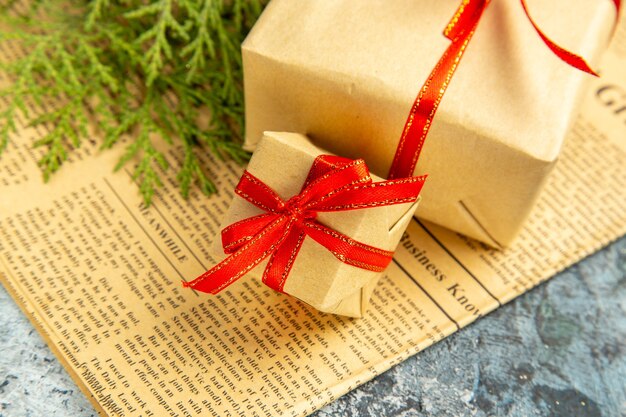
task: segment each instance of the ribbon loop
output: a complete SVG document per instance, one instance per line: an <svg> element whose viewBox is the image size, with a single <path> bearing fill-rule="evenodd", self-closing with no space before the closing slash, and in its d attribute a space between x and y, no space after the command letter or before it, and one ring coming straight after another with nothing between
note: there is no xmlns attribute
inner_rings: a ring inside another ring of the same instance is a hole
<svg viewBox="0 0 626 417"><path fill-rule="evenodd" d="M284 202L277 193L253 175L247 171L244 172L234 192L251 203L265 211L276 213L282 210L285 204Z"/></svg>
<svg viewBox="0 0 626 417"><path fill-rule="evenodd" d="M356 184L371 183L372 181L367 167L361 158L356 160L349 160L349 162L338 164L331 170L315 167L320 176L313 179L305 186L299 197L301 203L304 208L308 208L315 205L319 201L323 200L344 189ZM328 171L322 174L326 170Z"/></svg>

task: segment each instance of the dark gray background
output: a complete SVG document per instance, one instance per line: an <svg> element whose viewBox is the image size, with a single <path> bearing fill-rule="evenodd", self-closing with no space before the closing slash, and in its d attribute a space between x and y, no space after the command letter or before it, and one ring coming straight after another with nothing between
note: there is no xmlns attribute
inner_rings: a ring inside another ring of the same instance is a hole
<svg viewBox="0 0 626 417"><path fill-rule="evenodd" d="M316 413L315 417L458 416L483 416L626 417L626 237L622 239L472 325L404 362ZM88 417L97 414L4 289L0 289L0 417L53 416Z"/></svg>

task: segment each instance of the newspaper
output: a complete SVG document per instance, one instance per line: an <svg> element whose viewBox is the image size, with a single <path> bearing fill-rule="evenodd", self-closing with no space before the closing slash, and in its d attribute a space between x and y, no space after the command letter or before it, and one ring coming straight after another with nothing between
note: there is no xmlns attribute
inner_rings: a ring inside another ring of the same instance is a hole
<svg viewBox="0 0 626 417"><path fill-rule="evenodd" d="M255 279L245 277L215 297L181 288L181 280L194 278L213 264L209 251L242 168L205 155L203 165L217 181L221 192L210 198L192 192L188 201L181 199L171 170L150 207L144 206L128 170L112 174L112 168L123 149L99 153L96 142L84 144L48 185L42 184L36 162L41 151L30 148L35 129L23 126L0 162L0 275L4 284L100 414L108 416L304 416L486 314L626 233L626 79L621 75L626 64L626 28L623 24L613 50L606 58L602 78L596 79L563 149L562 156L521 236L511 248L500 251L416 218L411 223L386 274L376 288L366 317L353 319L320 313L291 297L274 292ZM172 167L180 163L176 149L166 153ZM1 52L8 58L16 52L8 49Z"/></svg>

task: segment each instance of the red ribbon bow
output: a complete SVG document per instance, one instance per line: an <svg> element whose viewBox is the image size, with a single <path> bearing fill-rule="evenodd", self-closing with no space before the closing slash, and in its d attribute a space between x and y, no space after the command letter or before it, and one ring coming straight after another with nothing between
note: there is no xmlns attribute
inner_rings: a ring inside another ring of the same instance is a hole
<svg viewBox="0 0 626 417"><path fill-rule="evenodd" d="M229 256L219 264L184 286L215 294L223 289L251 270L264 260L269 258L263 277L263 283L280 292L307 235L326 248L340 261L366 270L379 272L383 271L392 259L393 252L379 249L359 242L317 221L317 213L343 211L415 202L425 181L426 176L412 177L374 183L363 160L352 160L335 156L323 155L316 158L300 193L285 201L278 194L256 177L245 171L234 192L266 212L243 220L229 226L222 231L222 242L224 250Z"/></svg>

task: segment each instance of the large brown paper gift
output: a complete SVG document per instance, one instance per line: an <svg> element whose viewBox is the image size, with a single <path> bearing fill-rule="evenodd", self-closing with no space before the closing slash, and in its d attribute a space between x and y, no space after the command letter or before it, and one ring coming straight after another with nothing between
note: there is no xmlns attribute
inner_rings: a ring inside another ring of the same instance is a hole
<svg viewBox="0 0 626 417"><path fill-rule="evenodd" d="M342 156L365 159L372 172L386 177L408 113L419 89L450 42L441 33L458 6L458 0L272 0L243 45L247 129L246 148L252 151L265 130L292 131L307 134L316 145ZM556 161L588 75L574 69L557 58L539 38L524 13L519 0L492 0L437 113L418 166L419 172L429 174L425 200L421 206L419 216L495 246L509 244L522 225ZM595 61L608 38L616 14L611 1L563 0L548 2L528 1L534 19L558 44Z"/></svg>
<svg viewBox="0 0 626 417"><path fill-rule="evenodd" d="M359 318L364 314L374 287L382 274L358 268L341 262L327 249L310 238L305 239L283 288L284 292L301 300L321 311ZM316 157L328 153L316 148L303 134L266 132L251 159L247 170L285 199L298 194ZM385 250L394 251L419 202L340 212L319 212L317 219L321 223L360 242ZM222 223L223 227L264 212L236 194ZM222 258L226 256L220 242L217 238L212 250ZM259 278L268 262L264 261L250 273ZM374 183L383 180L372 175Z"/></svg>

